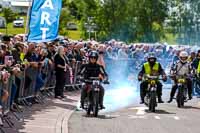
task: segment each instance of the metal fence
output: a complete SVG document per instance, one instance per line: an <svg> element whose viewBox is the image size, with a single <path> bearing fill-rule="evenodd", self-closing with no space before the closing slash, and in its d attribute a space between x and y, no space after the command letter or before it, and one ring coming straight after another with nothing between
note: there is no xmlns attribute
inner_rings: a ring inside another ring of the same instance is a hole
<svg viewBox="0 0 200 133"><path fill-rule="evenodd" d="M0 104L2 108L0 112L0 132L4 133L3 128L4 125L8 125L11 129L14 125L14 124L9 116L12 115L16 117L19 121L23 120L23 114L24 110L29 110L34 102L36 102L36 101L40 104L44 104L46 98L54 96L54 92L55 84L56 81L54 69L52 65L51 64L47 64L40 68L28 67L23 69L21 72L15 75L11 74L11 76L9 77L7 82L4 82L0 77ZM80 89L80 85L78 82L76 77L81 65L81 62L74 62L70 64L71 68L67 71L66 86L66 90L76 90ZM5 95L5 91L9 93L7 100L3 101L2 99ZM12 108L14 104L15 110L16 111L12 111ZM23 108L20 107L22 106ZM0 76L1 77L1 73Z"/></svg>

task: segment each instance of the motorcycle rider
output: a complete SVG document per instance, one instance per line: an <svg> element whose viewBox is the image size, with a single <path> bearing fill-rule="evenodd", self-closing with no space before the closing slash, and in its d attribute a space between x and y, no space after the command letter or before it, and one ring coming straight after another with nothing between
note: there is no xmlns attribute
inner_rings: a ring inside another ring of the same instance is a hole
<svg viewBox="0 0 200 133"><path fill-rule="evenodd" d="M147 59L148 61L143 64L142 69L139 73L138 78L139 81L141 81L145 75L156 76L162 75L162 77L163 81L167 81L167 77L160 63L158 62L157 61L157 57L156 59L155 53L151 52L151 54L150 52ZM148 86L148 81L147 80L143 81L140 85L140 92L141 100L140 104L143 104L144 102L144 97L145 97L147 92L146 91L146 90ZM164 103L161 96L162 96L162 85L158 80L157 82L157 89L158 103Z"/></svg>
<svg viewBox="0 0 200 133"><path fill-rule="evenodd" d="M102 80L108 80L108 76L106 72L105 73L105 69L101 65L97 64L98 56L99 58L98 52L94 51L91 51L89 54L89 63L82 65L79 73L77 74L83 76L84 80L89 80L91 76L92 77L98 77ZM82 90L81 95L81 108L84 109L84 101L87 95L87 91L91 88L92 83L90 82L85 82L86 84ZM103 86L100 85L99 88L100 86L100 100L99 98L100 104L99 102L100 106L101 109L105 109L104 105L103 104L104 90Z"/></svg>
<svg viewBox="0 0 200 133"><path fill-rule="evenodd" d="M172 88L169 101L167 102L170 103L172 102L178 86L177 83L176 75L177 76L186 76L191 75L193 70L192 69L191 63L188 60L188 56L189 56L187 52L185 51L181 51L183 52L180 52L179 56L179 60L173 65L170 71L170 72L172 75L172 80L174 80L174 86L173 84ZM192 98L192 82L190 78L186 77L187 83L186 81L187 85L189 100L193 99Z"/></svg>
<svg viewBox="0 0 200 133"><path fill-rule="evenodd" d="M197 93L197 97L200 98L200 88L198 87L197 86L198 83L199 85L200 81L199 83L200 75L200 50L198 50L196 57L192 63L192 66L195 71L195 75L196 73L195 77L196 75L194 82L193 80L193 84L194 88L193 89L195 88L195 92Z"/></svg>

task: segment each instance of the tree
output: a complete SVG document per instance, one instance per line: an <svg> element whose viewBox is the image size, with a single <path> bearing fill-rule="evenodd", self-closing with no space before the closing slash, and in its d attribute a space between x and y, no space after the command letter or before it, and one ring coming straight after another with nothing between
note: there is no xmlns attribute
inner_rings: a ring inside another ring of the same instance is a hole
<svg viewBox="0 0 200 133"><path fill-rule="evenodd" d="M69 8L71 16L76 16L76 18L80 20L82 24L82 29L84 32L85 37L88 29L85 26L86 23L89 24L88 20L92 19L92 24L97 25L96 28L98 39L103 40L111 39L112 38L116 38L125 41L136 41L151 42L155 42L160 40L160 38L164 37L164 30L163 26L164 22L168 15L168 0L110 0L71 0L73 1L67 0L71 1L66 4Z"/></svg>
<svg viewBox="0 0 200 133"><path fill-rule="evenodd" d="M2 11L3 16L6 20L6 23L9 23L13 21L14 19L15 21L15 17L17 16L17 14L13 12L10 8L3 8Z"/></svg>
<svg viewBox="0 0 200 133"><path fill-rule="evenodd" d="M66 32L67 24L71 19L71 16L69 10L66 8L62 8L61 15L60 14L60 19L59 30L60 34L65 35L67 35L67 30Z"/></svg>

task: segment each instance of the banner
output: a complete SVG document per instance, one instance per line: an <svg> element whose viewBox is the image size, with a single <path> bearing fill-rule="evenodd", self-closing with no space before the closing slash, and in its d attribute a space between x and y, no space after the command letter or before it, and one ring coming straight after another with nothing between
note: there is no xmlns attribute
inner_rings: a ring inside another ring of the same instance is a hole
<svg viewBox="0 0 200 133"><path fill-rule="evenodd" d="M29 30L28 38L28 42L35 42L37 43L42 42L46 42L51 41L56 39L58 35L59 23L59 19L62 7L62 0L33 0L33 1L30 13Z"/></svg>

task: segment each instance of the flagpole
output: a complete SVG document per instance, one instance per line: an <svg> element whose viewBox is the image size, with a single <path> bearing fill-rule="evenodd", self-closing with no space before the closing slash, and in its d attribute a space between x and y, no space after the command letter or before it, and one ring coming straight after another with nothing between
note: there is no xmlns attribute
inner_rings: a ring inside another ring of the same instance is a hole
<svg viewBox="0 0 200 133"><path fill-rule="evenodd" d="M26 21L25 33L26 36L28 34L29 23L30 17L30 12L32 5L32 4L34 0L28 0L29 5L28 6L27 16ZM25 35L24 40L25 42L27 38L26 37Z"/></svg>

